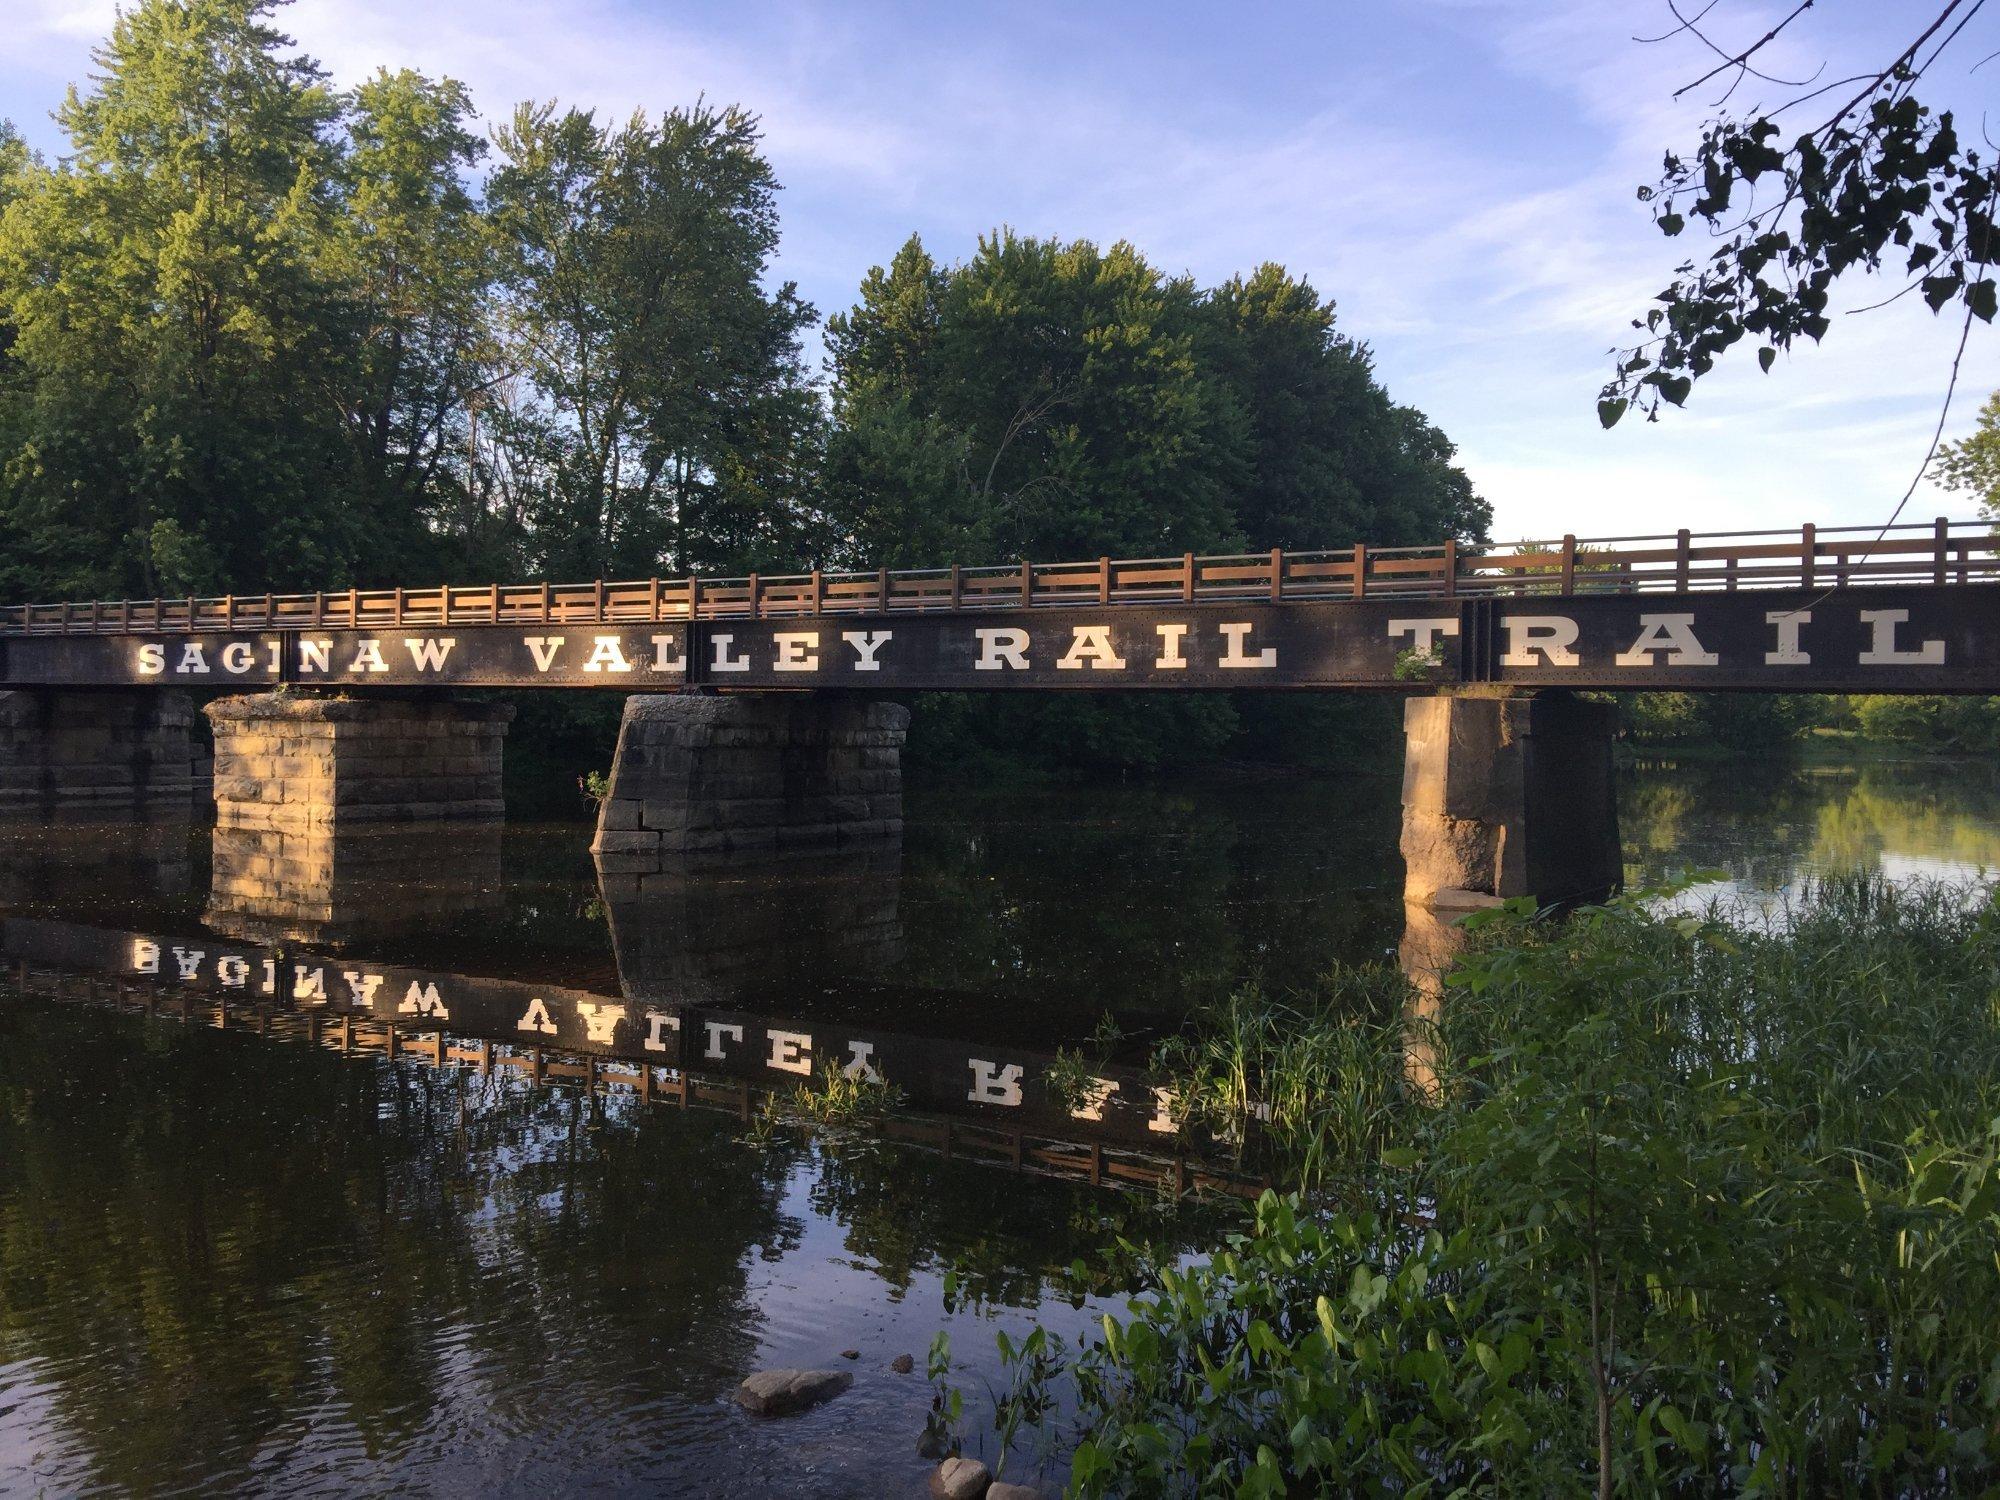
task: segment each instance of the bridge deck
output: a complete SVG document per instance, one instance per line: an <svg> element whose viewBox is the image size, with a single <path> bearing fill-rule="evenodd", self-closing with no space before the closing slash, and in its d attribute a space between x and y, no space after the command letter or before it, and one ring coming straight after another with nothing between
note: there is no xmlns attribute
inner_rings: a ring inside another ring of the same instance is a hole
<svg viewBox="0 0 2000 1500"><path fill-rule="evenodd" d="M1989 523L1940 520L1912 525L1664 535L1526 542L1503 549L1475 549L1458 544L1261 553L899 570L835 571L748 577L471 585L186 598L36 603L0 607L0 636L375 629L400 626L598 624L1117 605L1439 599L1817 588L1875 584L1949 585L2000 581L2000 538Z"/></svg>

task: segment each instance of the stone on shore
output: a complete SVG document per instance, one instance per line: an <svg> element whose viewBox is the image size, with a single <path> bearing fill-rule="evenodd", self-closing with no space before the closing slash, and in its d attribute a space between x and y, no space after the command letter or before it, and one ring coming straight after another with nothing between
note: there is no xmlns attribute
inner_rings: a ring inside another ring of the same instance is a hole
<svg viewBox="0 0 2000 1500"><path fill-rule="evenodd" d="M930 1478L929 1493L937 1500L979 1500L990 1491L990 1472L983 1462L962 1457L951 1457L944 1460Z"/></svg>
<svg viewBox="0 0 2000 1500"><path fill-rule="evenodd" d="M735 1395L738 1404L755 1415L770 1417L787 1415L821 1403L845 1391L852 1383L852 1373L843 1371L783 1369L756 1372L741 1383Z"/></svg>

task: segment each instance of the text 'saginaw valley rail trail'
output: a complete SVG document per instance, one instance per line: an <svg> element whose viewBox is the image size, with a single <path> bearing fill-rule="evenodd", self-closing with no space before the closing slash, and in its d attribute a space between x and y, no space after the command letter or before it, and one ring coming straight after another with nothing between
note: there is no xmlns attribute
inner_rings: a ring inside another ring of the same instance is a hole
<svg viewBox="0 0 2000 1500"><path fill-rule="evenodd" d="M2000 584L1683 594L1141 606L521 628L467 623L440 630L55 635L0 638L0 685L238 687L288 684L349 690L404 686L672 689L1092 690L1420 688L1428 684L1488 683L1589 688L1747 688L1774 691L2000 692Z"/></svg>

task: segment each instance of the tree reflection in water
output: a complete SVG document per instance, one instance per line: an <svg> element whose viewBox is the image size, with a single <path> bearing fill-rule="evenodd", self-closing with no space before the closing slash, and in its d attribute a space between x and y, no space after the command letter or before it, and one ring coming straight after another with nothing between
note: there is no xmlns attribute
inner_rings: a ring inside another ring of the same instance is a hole
<svg viewBox="0 0 2000 1500"><path fill-rule="evenodd" d="M784 1494L801 1442L813 1456L797 1493L872 1493L884 1473L922 1473L912 1449L926 1390L874 1367L837 1410L782 1431L750 1424L719 1400L760 1362L830 1363L854 1332L825 1301L828 1285L870 1280L883 1307L908 1299L873 1347L921 1349L939 1322L938 1273L955 1264L978 1303L963 1351L987 1359L987 1321L1043 1302L1074 1257L1092 1258L1122 1234L1199 1238L1194 1217L1170 1218L1145 1197L983 1172L884 1147L824 1152L784 1133L748 1140L730 1118L522 1086L61 1005L0 1003L0 1458L54 1491L319 1483L527 1488L587 1472L611 1485L728 1485Z"/></svg>
<svg viewBox="0 0 2000 1500"><path fill-rule="evenodd" d="M1803 878L1843 871L1956 881L2000 866L2000 770L1982 762L1937 760L1828 765L1805 762L1679 762L1663 759L1626 768L1619 783L1629 885L1653 884L1696 868L1723 871L1731 891L1753 897L1782 890Z"/></svg>

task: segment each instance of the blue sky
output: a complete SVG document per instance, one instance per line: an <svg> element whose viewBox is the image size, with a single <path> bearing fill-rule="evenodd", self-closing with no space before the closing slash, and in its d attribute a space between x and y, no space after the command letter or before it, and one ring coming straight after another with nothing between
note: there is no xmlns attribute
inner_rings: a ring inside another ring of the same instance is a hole
<svg viewBox="0 0 2000 1500"><path fill-rule="evenodd" d="M632 0L297 0L280 21L345 84L386 63L462 78L491 118L523 98L557 98L617 114L707 97L760 111L784 194L781 269L826 314L850 304L860 277L916 230L941 258L961 259L996 225L1041 235L1133 240L1156 264L1212 281L1275 259L1337 298L1344 330L1370 343L1388 389L1441 424L1495 511L1498 537L1876 523L1907 487L1935 421L1957 328L1910 299L1867 317L1837 318L1829 340L1760 375L1746 356L1701 384L1688 410L1602 432L1592 409L1613 345L1690 244L1662 240L1633 194L1669 145L1692 145L1711 90L1677 106L1671 92L1708 66L1697 42L1636 43L1672 25L1664 0L1298 0L1275 4L669 4ZM113 0L7 0L15 21L0 60L0 109L45 149L61 145L46 116L111 22ZM1803 19L1768 65L1833 78L1893 55L1937 9L1918 0L1831 0ZM1978 122L2000 69L1968 70L2000 45L2000 19L1977 22L1932 92ZM1974 335L1948 434L1962 434L2000 377L2000 334ZM1719 38L1750 40L1791 7L1722 0L1709 19ZM1904 519L1971 515L1970 502L1922 489ZM1862 285L1855 304L1893 288Z"/></svg>

